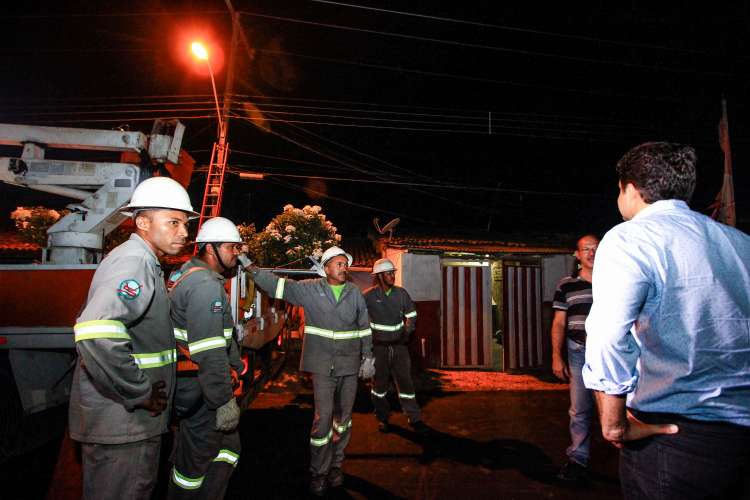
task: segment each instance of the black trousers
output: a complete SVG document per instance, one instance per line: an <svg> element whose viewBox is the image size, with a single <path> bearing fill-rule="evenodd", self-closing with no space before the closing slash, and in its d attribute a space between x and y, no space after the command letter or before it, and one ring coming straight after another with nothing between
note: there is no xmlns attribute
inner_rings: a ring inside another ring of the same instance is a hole
<svg viewBox="0 0 750 500"><path fill-rule="evenodd" d="M377 418L382 421L387 421L390 411L390 406L387 400L387 392L391 376L393 376L398 392L399 399L402 409L412 424L421 420L421 411L417 402L414 385L411 376L411 364L409 352L406 345L397 345L389 346L376 344L373 348L374 352L376 373L371 391L372 400Z"/></svg>
<svg viewBox="0 0 750 500"><path fill-rule="evenodd" d="M648 423L673 423L679 426L679 433L672 435L660 435L629 443L620 452L620 477L623 495L626 500L642 500L647 499L660 500L685 499L750 500L750 428L721 423L691 420L675 415L649 413L632 411L637 418Z"/></svg>

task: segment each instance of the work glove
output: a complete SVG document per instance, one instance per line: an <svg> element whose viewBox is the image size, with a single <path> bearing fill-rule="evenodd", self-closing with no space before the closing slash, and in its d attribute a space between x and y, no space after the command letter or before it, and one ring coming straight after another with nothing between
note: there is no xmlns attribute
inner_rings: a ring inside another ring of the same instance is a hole
<svg viewBox="0 0 750 500"><path fill-rule="evenodd" d="M238 254L237 258L241 266L246 269L249 269L252 264L252 261L243 253L239 253L241 254Z"/></svg>
<svg viewBox="0 0 750 500"><path fill-rule="evenodd" d="M240 409L233 396L229 401L216 410L216 430L223 431L231 431L235 429L239 423L240 417Z"/></svg>
<svg viewBox="0 0 750 500"><path fill-rule="evenodd" d="M375 375L375 357L364 357L362 360L359 371L359 377L364 380L365 379L372 379Z"/></svg>

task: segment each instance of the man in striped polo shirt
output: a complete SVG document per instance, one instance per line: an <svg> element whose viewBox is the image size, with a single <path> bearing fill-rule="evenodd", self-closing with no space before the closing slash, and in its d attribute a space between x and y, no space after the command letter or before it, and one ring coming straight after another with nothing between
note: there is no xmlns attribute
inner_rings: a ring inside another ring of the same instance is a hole
<svg viewBox="0 0 750 500"><path fill-rule="evenodd" d="M551 331L552 343L552 369L555 376L564 381L569 381L571 406L569 410L571 443L566 452L568 459L558 474L559 479L567 481L580 481L586 479L589 456L591 423L595 417L595 405L592 393L584 387L582 369L585 362L585 349L586 337L585 322L592 305L592 274L596 251L599 241L595 235L585 235L578 240L575 255L580 266L578 272L573 276L563 278L558 284L553 301L554 314Z"/></svg>

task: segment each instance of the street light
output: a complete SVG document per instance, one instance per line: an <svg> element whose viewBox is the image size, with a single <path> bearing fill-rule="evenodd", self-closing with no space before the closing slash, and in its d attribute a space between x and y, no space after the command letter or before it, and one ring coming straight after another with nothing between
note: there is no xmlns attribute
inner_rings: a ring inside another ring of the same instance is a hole
<svg viewBox="0 0 750 500"><path fill-rule="evenodd" d="M215 83L214 75L207 49L202 43L196 41L191 44L191 49L193 53L198 59L206 61L206 62L211 80L214 98L217 111L217 117L219 125L220 136L224 136L224 125L222 121L221 113L218 100L218 96Z"/></svg>

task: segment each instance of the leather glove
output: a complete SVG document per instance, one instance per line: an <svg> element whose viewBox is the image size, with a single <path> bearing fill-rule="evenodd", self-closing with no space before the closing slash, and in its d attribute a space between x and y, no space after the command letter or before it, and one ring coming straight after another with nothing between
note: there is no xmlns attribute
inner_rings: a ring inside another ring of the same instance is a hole
<svg viewBox="0 0 750 500"><path fill-rule="evenodd" d="M229 401L216 410L216 429L220 431L230 431L235 429L239 423L240 417L240 409L236 402L236 400L233 396Z"/></svg>
<svg viewBox="0 0 750 500"><path fill-rule="evenodd" d="M359 377L362 379L372 379L375 375L375 357L364 357L362 360L359 371Z"/></svg>

